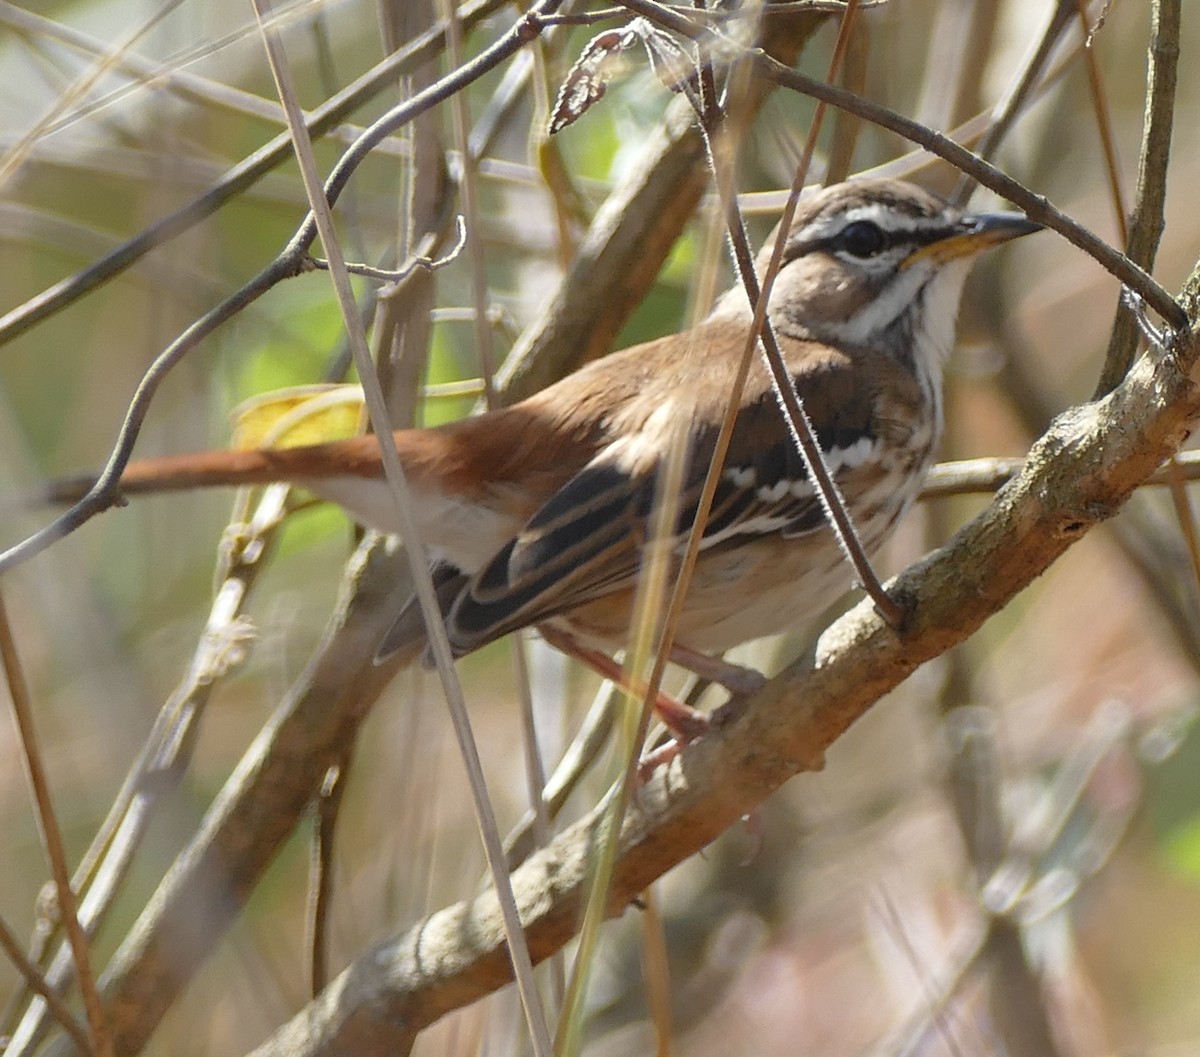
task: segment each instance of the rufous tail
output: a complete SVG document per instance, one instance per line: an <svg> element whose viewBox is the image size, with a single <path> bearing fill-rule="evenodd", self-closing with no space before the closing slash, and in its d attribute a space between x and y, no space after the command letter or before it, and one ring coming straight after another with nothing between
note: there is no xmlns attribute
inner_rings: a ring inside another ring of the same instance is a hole
<svg viewBox="0 0 1200 1057"><path fill-rule="evenodd" d="M131 495L185 490L203 487L248 485L311 480L334 476L378 477L382 474L377 439L373 436L363 436L322 445L286 448L242 450L219 450L151 458L131 462L122 476L120 487L123 493ZM97 476L93 474L56 479L45 486L44 497L48 503L67 504L77 501L96 483Z"/></svg>

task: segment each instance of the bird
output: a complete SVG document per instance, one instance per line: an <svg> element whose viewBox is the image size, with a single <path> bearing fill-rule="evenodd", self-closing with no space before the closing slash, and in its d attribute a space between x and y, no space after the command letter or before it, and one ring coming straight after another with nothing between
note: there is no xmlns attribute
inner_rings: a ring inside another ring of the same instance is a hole
<svg viewBox="0 0 1200 1057"><path fill-rule="evenodd" d="M453 653L462 656L519 628L538 625L556 645L601 665L626 645L633 603L669 447L678 428L686 432L686 458L671 545L682 553L753 317L744 288L735 285L698 326L601 357L525 400L446 424L397 430L391 438L406 472ZM953 348L960 295L972 262L983 250L1041 229L1020 212L964 212L915 184L893 179L851 179L800 198L766 311L791 378L866 552L876 551L914 501L937 453L943 426L943 367ZM735 645L799 626L819 615L851 586L849 570L759 357L750 370L678 626L672 658L705 675L734 672L718 656ZM122 493L285 481L340 504L359 522L388 534L400 530L392 493L383 476L379 438L364 436L308 446L184 454L131 462L120 479ZM380 648L381 657L421 639L423 624L415 601L404 607ZM760 275L770 255L770 239L756 260Z"/></svg>

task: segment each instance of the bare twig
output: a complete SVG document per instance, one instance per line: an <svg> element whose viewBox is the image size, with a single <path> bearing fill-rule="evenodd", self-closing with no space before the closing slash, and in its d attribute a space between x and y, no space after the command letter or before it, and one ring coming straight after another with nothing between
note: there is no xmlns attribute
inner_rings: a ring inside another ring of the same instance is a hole
<svg viewBox="0 0 1200 1057"><path fill-rule="evenodd" d="M461 170L458 175L459 187L466 230L465 253L469 269L475 350L484 384L485 402L489 408L496 406L495 383L495 355L491 330L487 321L487 278L479 227L478 176L476 159L468 144L469 117L466 92L457 92L450 101L454 142L461 159ZM452 69L463 65L463 30L450 0L438 0L443 20L447 26L447 53Z"/></svg>
<svg viewBox="0 0 1200 1057"><path fill-rule="evenodd" d="M25 989L41 997L54 1020L69 1034L85 1057L92 1057L94 1052L91 1041L83 1027L77 1020L71 1010L55 990L48 985L38 966L25 955L12 930L0 919L0 948L13 964L21 976Z"/></svg>
<svg viewBox="0 0 1200 1057"><path fill-rule="evenodd" d="M1153 4L1145 112L1136 191L1127 247L1128 258L1146 269L1152 268L1165 222L1164 210L1174 111L1180 38L1180 0L1157 0ZM1111 390L1128 370L1137 346L1138 330L1134 315L1119 303L1095 396L1099 397Z"/></svg>
<svg viewBox="0 0 1200 1057"><path fill-rule="evenodd" d="M388 442L380 445L384 475L391 487L429 643L441 681L469 779L477 821L500 900L507 942L536 1057L551 1057L553 1049L542 1003L533 975L532 961L520 922L505 863L502 843L486 787L481 763L432 578L431 567L423 547L405 472L396 448ZM381 385L375 373L333 222L331 202L356 165L355 156L368 150L373 136L371 129L340 161L327 185L323 187L280 39L264 26L264 41L281 100L288 115L301 172L312 211L297 240L310 228L318 231L330 263L330 273L349 336L373 431L380 437L391 437L391 426ZM542 0L524 17L532 30L541 11L552 13L562 0ZM270 0L252 0L261 20ZM455 69L470 69L471 62Z"/></svg>
<svg viewBox="0 0 1200 1057"><path fill-rule="evenodd" d="M1111 116L1095 51L1088 42L1082 49L1082 58L1087 75L1090 96L1098 130L1119 241L1122 246L1128 246L1128 233L1120 171L1112 129ZM1075 0L1083 39L1089 42L1091 33L1087 20L1087 0Z"/></svg>
<svg viewBox="0 0 1200 1057"><path fill-rule="evenodd" d="M541 810L551 819L556 817L585 774L592 768L609 740L620 703L621 690L607 683L602 686L584 720L543 789ZM510 870L521 864L542 844L536 837L535 809L530 809L504 841Z"/></svg>
<svg viewBox="0 0 1200 1057"><path fill-rule="evenodd" d="M398 268L386 269L360 263L347 262L345 266L348 273L386 283L401 283L417 270L435 271L446 266L456 260L466 244L466 225L461 215L455 218L456 239L454 245L435 257L422 247ZM329 262L313 255L309 260L315 270L329 271ZM426 241L432 243L435 238L427 237Z"/></svg>
<svg viewBox="0 0 1200 1057"><path fill-rule="evenodd" d="M165 216L88 267L48 288L0 318L0 345L5 344L88 293L109 278L126 270L156 247L180 235L230 201L291 157L291 141L286 133L277 136L231 169L213 188ZM307 119L307 126L313 136L324 134L363 104L388 88L400 73L430 60L444 45L444 27L439 26L388 57L318 108ZM464 25L474 25L503 5L504 0L477 0L461 15Z"/></svg>
<svg viewBox="0 0 1200 1057"><path fill-rule="evenodd" d="M89 1028L96 1057L113 1057L113 1043L92 970L89 940L80 923L76 896L72 886L62 834L54 807L34 728L31 702L3 599L0 595L0 657L9 691L26 769L55 889L59 913L68 937L78 976Z"/></svg>
<svg viewBox="0 0 1200 1057"><path fill-rule="evenodd" d="M938 464L930 473L921 492L921 498L926 499L972 494L984 494L998 490L1020 471L1025 462L1025 458L986 457ZM1190 450L1176 454L1173 461L1187 480L1200 480L1200 451ZM1146 478L1141 484L1162 486L1170 483L1170 469L1164 466Z"/></svg>
<svg viewBox="0 0 1200 1057"><path fill-rule="evenodd" d="M353 757L353 741L343 746L341 758L329 768L316 800L313 832L310 847L309 893L307 906L310 994L313 998L328 984L328 929L329 911L333 896L334 871L333 864L336 833L346 785L347 772Z"/></svg>

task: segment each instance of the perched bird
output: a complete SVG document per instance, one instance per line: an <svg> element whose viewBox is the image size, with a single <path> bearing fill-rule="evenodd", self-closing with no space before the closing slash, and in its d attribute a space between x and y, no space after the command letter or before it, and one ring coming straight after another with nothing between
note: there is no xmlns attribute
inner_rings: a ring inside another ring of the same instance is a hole
<svg viewBox="0 0 1200 1057"><path fill-rule="evenodd" d="M752 316L745 294L735 287L699 327L609 355L518 404L437 427L399 430L392 437L412 488L421 535L434 561L451 646L461 656L521 626L543 625L559 642L591 653L624 647L658 479L675 427L687 424L688 458L677 528L681 541L690 527ZM910 183L877 179L839 183L800 201L768 310L789 371L867 552L884 540L916 497L936 454L942 427L942 368L952 348L960 293L972 260L980 251L1040 228L1018 213L963 213ZM677 632L677 660L704 671L703 657L813 618L849 586L850 574L782 416L765 366L754 362ZM131 463L121 482L125 493L221 484L291 481L343 506L359 521L387 532L398 529L392 494L383 476L378 438L366 436L314 446L182 455ZM419 614L410 605L381 649L395 649L421 633Z"/></svg>

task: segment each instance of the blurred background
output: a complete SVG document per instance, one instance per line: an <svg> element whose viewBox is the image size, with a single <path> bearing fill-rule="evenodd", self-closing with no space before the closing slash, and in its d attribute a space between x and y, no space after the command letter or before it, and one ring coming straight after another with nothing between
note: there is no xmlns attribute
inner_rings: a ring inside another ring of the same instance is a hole
<svg viewBox="0 0 1200 1057"><path fill-rule="evenodd" d="M668 952L672 1048L656 1043L647 993L643 914L631 911L606 927L590 993L585 1052L711 1054L1195 1054L1200 1049L1200 740L1192 722L1200 682L1197 592L1178 515L1165 489L1147 489L961 648L922 669L835 745L824 772L795 779L752 820L665 877L654 893ZM11 313L207 189L285 128L250 5L230 0L41 0L0 6L0 313ZM83 855L168 697L184 677L207 616L232 494L194 492L138 501L100 517L0 581L32 693L40 742L72 864ZM291 155L212 214L56 313L22 329L0 321L0 546L13 545L51 516L28 500L46 479L101 467L143 371L181 330L263 267L286 243L307 209ZM588 39L619 20L557 32L512 107L498 113L501 68L464 93L470 128L497 122L478 172L489 328L500 358L544 306L595 209L641 163L674 98L633 50L599 105L544 147L544 106ZM335 858L329 958L335 972L372 943L475 891L485 869L460 763L435 678L408 671L386 691L366 721L346 787ZM1118 284L1080 251L1048 232L983 259L969 283L949 382L945 458L1022 454L1054 414L1093 396L1112 326ZM307 507L289 518L246 607L257 637L244 663L213 686L187 774L159 808L95 949L102 967L316 645L333 605L354 529L336 509ZM1134 194L1145 97L1151 5L1121 0L1071 9L1042 83L997 151L1000 166L1113 243ZM888 0L858 12L845 77L869 97L939 129L975 134L1024 70L1056 7L1034 0ZM137 445L139 456L228 445L230 411L249 396L326 379L343 354L342 325L327 276L316 272L278 285L186 356L160 388ZM305 1003L307 832L298 832L261 881L246 911L152 1038L149 1054L237 1054L253 1048ZM404 0L298 0L275 11L305 108L316 108L384 58ZM1200 232L1194 189L1200 181L1200 23L1184 18L1163 240L1154 275L1174 294L1196 261ZM515 824L528 804L510 644L501 642L460 663L501 828ZM0 723L0 918L24 941L48 872L12 723ZM772 227L814 113L811 100L776 91L747 131L738 180L757 240ZM349 258L395 263L410 179L405 139L394 137L358 170L337 214ZM439 270L421 421L468 414L476 393L446 396L441 383L479 378L468 258ZM690 317L697 271L728 266L696 225L687 228L620 335L619 346L678 330ZM529 641L541 752L552 767L598 692L597 680ZM525 1053L518 1005L510 989L441 1020L417 1044L420 1054ZM879 564L889 575L946 538L988 501L984 495L925 503L911 515ZM893 165L912 148L871 126L849 135L830 116L820 138L812 175ZM1007 873L991 884L954 804L979 788L1003 811ZM392 82L316 144L326 172L354 135L407 91ZM815 23L797 65L823 78L839 27L836 16ZM802 637L750 646L739 659L774 672L805 646ZM514 22L515 6L499 4L464 39L475 54ZM562 822L582 816L605 790L602 767L569 800ZM948 193L956 176L918 156L901 163L927 185ZM1022 1035L1039 985L1053 1052ZM1115 207L1101 127L1110 127L1123 206ZM1 961L0 1005L19 991L20 974ZM450 150L452 114L444 105L435 120ZM451 67L439 51L429 75Z"/></svg>

